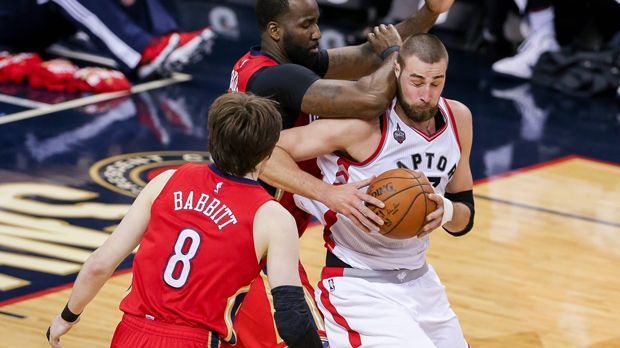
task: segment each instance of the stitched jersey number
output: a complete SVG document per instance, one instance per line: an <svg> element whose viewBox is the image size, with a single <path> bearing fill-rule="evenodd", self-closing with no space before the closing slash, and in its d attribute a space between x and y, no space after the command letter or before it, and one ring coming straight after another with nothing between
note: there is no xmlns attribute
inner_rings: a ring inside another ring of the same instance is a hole
<svg viewBox="0 0 620 348"><path fill-rule="evenodd" d="M164 272L164 281L169 285L175 288L180 288L184 286L188 278L191 268L191 260L195 255L200 244L200 235L195 230L189 229L185 229L180 232L174 247L174 254L170 257ZM181 263L181 268L177 278L174 275L175 269L178 263ZM188 249L184 254L183 247L186 243L189 238L190 240Z"/></svg>

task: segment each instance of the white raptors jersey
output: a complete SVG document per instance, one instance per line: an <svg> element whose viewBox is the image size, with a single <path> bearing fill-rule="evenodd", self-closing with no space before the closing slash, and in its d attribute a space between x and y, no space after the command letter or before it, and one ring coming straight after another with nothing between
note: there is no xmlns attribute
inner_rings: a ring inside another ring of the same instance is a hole
<svg viewBox="0 0 620 348"><path fill-rule="evenodd" d="M360 181L374 175L378 175L390 169L405 167L423 172L428 178L437 194L444 194L446 186L454 173L460 158L460 145L456 125L451 110L444 98L440 98L438 106L445 123L432 136L428 136L404 123L394 111L395 100L392 106L382 117L381 127L382 135L379 145L371 157L362 162L355 162L335 154L324 155L318 158L317 162L323 174L323 180L332 184L341 184ZM345 216L336 214L321 203L296 195L295 200L297 205L320 220L325 227L325 245L340 259L355 268L379 270L414 269L424 266L425 261L425 252L429 244L428 237L399 240L387 238L377 232L367 233L360 230Z"/></svg>

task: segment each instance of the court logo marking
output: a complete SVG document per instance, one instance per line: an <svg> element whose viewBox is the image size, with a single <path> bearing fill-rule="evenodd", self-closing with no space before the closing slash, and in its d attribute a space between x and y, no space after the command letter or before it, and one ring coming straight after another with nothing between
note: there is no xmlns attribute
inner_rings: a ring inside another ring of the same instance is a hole
<svg viewBox="0 0 620 348"><path fill-rule="evenodd" d="M110 157L99 161L92 165L89 171L90 177L97 183L105 188L123 195L132 197L136 197L147 182L160 173L169 169L174 169L188 162L197 163L212 163L210 152L200 151L193 152L183 151L164 151L162 152L151 152L131 153Z"/></svg>

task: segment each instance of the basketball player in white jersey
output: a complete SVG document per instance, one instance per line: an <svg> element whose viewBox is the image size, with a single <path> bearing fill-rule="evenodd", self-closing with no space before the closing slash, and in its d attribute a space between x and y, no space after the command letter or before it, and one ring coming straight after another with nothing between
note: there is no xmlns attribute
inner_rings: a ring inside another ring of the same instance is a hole
<svg viewBox="0 0 620 348"><path fill-rule="evenodd" d="M316 299L324 315L330 347L416 347L463 348L467 347L458 319L449 304L442 284L425 256L429 243L429 233L441 226L450 234L460 236L472 229L474 215L473 184L469 161L472 138L471 111L460 102L441 98L448 62L447 51L439 39L430 34L416 34L404 42L394 69L398 82L398 95L388 110L376 120L342 119L320 119L307 126L284 130L262 179L275 186L297 194L296 203L325 224L326 265L316 291ZM361 218L355 224L346 216L358 217L362 215L380 222L360 200L357 212L335 212L329 208L330 194L344 185L360 188L374 176L399 166L423 172L433 185L436 192L429 197L437 203L437 209L428 215L423 236L404 240L391 239L378 234L376 226L367 225L370 232L358 228ZM316 157L324 176L322 181L300 171L294 162Z"/></svg>

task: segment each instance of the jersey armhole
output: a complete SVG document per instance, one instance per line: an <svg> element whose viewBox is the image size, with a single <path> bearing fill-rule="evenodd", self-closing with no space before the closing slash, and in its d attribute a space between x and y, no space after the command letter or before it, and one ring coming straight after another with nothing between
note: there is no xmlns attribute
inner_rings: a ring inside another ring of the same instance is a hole
<svg viewBox="0 0 620 348"><path fill-rule="evenodd" d="M386 110L380 117L379 122L381 133L381 137L379 142L375 150L369 157L364 160L360 162L352 160L349 156L344 157L339 155L336 153L334 154L350 165L361 167L366 165L374 160L379 154L384 146L386 137L388 121L388 113Z"/></svg>
<svg viewBox="0 0 620 348"><path fill-rule="evenodd" d="M246 84L246 88L245 89L246 93L257 94L252 91L250 85L251 87L252 82L255 80L256 76L270 66L264 66L257 70L251 75Z"/></svg>
<svg viewBox="0 0 620 348"><path fill-rule="evenodd" d="M152 202L151 207L151 212L153 208L160 200L160 197L163 197L165 192L167 192L168 188L172 186L177 179L180 171L186 171L184 167L188 166L192 166L193 164L188 163L188 164L183 165L175 169L175 171L164 185L159 193Z"/></svg>
<svg viewBox="0 0 620 348"><path fill-rule="evenodd" d="M266 193L267 197L259 199L259 202L262 201L262 203L257 204L251 222L252 226L251 231L252 248L256 254L256 242L255 237L254 224L258 210L270 201L274 201L279 204L279 202L272 196ZM260 260L256 260L260 269L263 269L266 265L267 262L266 253ZM268 253L268 248L267 251Z"/></svg>
<svg viewBox="0 0 620 348"><path fill-rule="evenodd" d="M442 98L443 102L445 105L450 119L451 127L455 135L456 140L459 147L459 150L462 154L462 147L458 131L458 127L454 116L448 101L444 98Z"/></svg>

